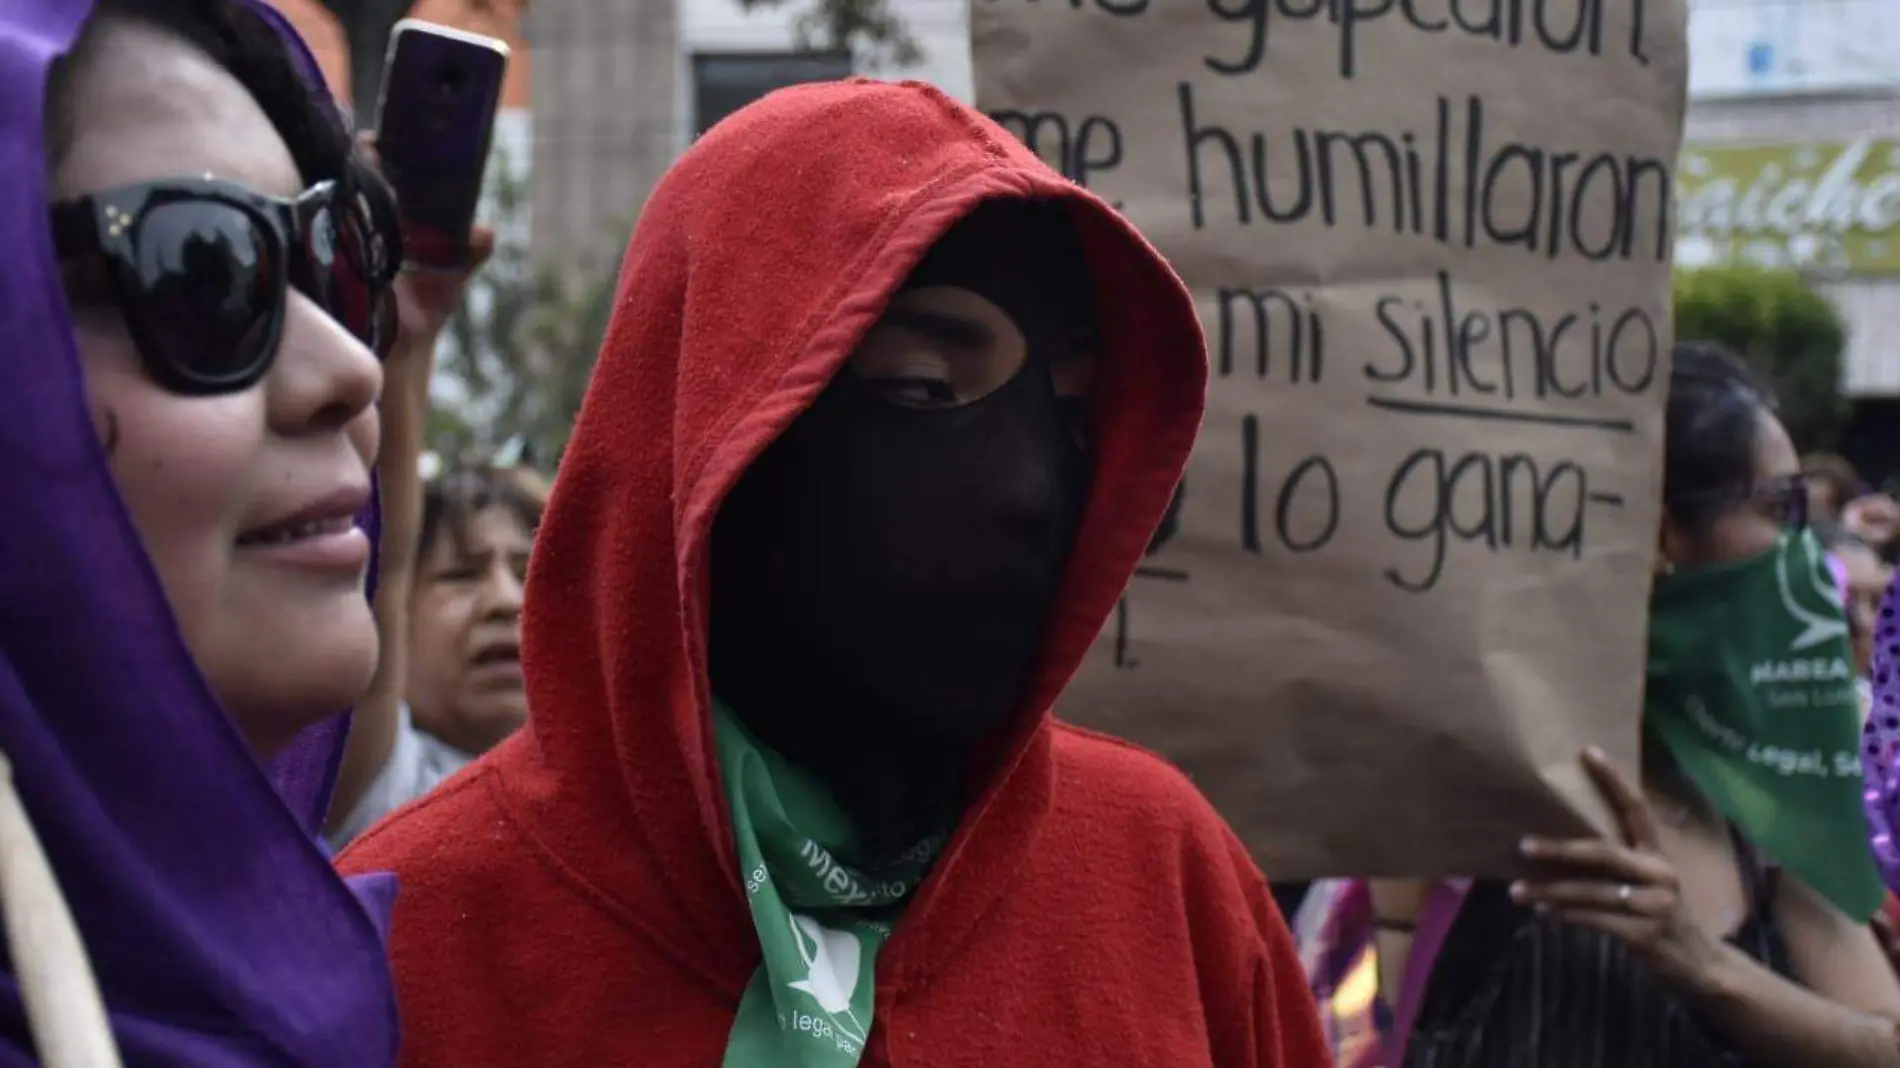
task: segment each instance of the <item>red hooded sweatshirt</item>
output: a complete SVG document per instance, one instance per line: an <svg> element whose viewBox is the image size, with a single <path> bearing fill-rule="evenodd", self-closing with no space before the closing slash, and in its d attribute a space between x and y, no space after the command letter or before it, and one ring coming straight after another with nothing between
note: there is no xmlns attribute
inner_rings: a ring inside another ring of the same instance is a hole
<svg viewBox="0 0 1900 1068"><path fill-rule="evenodd" d="M1330 1063L1298 959L1263 877L1229 829L1181 773L1139 748L1052 720L1049 709L1102 628L1168 504L1195 439L1206 389L1206 351L1191 299L1163 259L1107 206L1051 171L1000 128L931 87L852 80L781 90L718 125L676 164L647 204L625 260L609 334L537 540L526 592L524 653L532 718L527 728L436 794L396 814L342 856L344 871L398 873L393 945L408 1068L717 1068L760 948L744 895L711 730L706 662L709 530L739 475L829 382L922 255L958 220L988 198L1050 198L1068 204L1099 288L1104 348L1096 376L1093 488L1026 699L973 805L876 960L874 1027L861 1064L878 1068L1047 1068L1058 1065L1164 1068L1310 1068Z"/></svg>

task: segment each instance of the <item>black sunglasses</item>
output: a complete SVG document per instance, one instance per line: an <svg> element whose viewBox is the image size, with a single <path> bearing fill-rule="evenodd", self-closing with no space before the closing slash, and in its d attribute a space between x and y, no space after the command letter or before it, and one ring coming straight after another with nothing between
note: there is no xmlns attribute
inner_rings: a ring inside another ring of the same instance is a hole
<svg viewBox="0 0 1900 1068"><path fill-rule="evenodd" d="M293 200L270 197L229 182L208 178L140 183L55 204L49 211L55 244L61 262L86 257L102 258L113 298L153 379L179 393L203 395L242 391L260 380L271 367L283 335L289 288L294 286L381 357L394 337L395 307L390 285L403 258L393 205L371 188L355 189L326 180Z"/></svg>
<svg viewBox="0 0 1900 1068"><path fill-rule="evenodd" d="M1769 480L1756 487L1750 498L1771 519L1777 521L1786 529L1797 531L1806 529L1809 524L1809 503L1808 480L1803 474L1794 474Z"/></svg>
<svg viewBox="0 0 1900 1068"><path fill-rule="evenodd" d="M1809 523L1809 505L1807 479L1803 474L1791 474L1766 480L1746 489L1727 488L1682 495L1668 499L1667 505L1698 507L1740 505L1753 507L1764 517L1784 529L1797 532L1806 529Z"/></svg>

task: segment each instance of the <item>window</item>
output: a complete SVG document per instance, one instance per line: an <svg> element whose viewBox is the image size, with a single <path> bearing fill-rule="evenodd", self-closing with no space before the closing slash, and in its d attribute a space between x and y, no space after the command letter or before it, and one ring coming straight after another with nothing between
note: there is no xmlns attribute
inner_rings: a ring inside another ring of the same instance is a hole
<svg viewBox="0 0 1900 1068"><path fill-rule="evenodd" d="M801 83L839 79L853 74L852 57L848 52L743 52L735 53L698 53L693 56L694 136L701 135L722 119L774 90Z"/></svg>

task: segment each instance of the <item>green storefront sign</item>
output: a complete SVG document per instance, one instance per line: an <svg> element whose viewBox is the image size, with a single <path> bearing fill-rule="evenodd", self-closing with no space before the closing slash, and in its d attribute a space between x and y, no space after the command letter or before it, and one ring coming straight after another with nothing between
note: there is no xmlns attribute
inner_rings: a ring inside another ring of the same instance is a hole
<svg viewBox="0 0 1900 1068"><path fill-rule="evenodd" d="M1678 170L1678 262L1685 266L1743 263L1865 274L1900 274L1900 139L1866 138L1846 142L1685 148Z"/></svg>

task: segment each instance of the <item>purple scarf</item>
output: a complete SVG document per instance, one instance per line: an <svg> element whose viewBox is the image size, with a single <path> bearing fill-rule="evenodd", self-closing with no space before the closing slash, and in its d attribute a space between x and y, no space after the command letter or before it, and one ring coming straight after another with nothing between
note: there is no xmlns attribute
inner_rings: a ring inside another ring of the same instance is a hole
<svg viewBox="0 0 1900 1068"><path fill-rule="evenodd" d="M1872 847L1888 887L1900 893L1900 576L1896 576L1886 593L1880 610L1873 664L1873 703L1864 731L1862 760L1866 783L1865 802L1872 833Z"/></svg>
<svg viewBox="0 0 1900 1068"><path fill-rule="evenodd" d="M0 0L0 338L0 492L11 504L0 544L0 743L86 941L127 1065L171 1068L267 1065L381 1068L394 1062L397 1039L394 994L381 935L394 887L386 878L353 889L336 876L314 836L336 773L348 718L341 715L307 731L264 773L227 720L186 650L148 558L118 496L90 416L46 222L42 118L48 65L72 45L90 8L90 0ZM0 1068L36 1063L10 967L0 970ZM289 42L317 93L325 91L310 56L279 16L264 9Z"/></svg>

